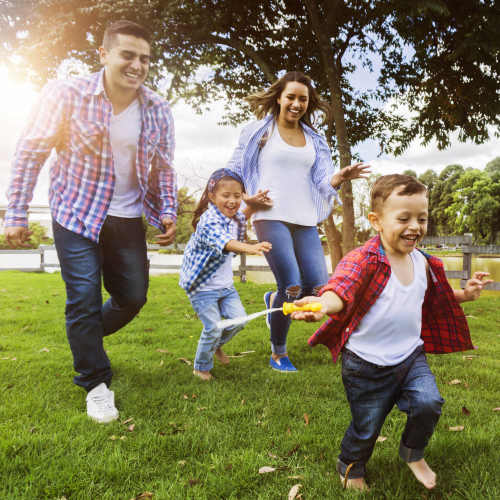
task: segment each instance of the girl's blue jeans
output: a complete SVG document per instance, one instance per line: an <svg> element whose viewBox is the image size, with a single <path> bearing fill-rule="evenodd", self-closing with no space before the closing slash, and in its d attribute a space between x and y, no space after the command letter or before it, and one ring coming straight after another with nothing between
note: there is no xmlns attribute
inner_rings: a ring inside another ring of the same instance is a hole
<svg viewBox="0 0 500 500"><path fill-rule="evenodd" d="M434 376L429 367L421 345L409 357L396 366L380 366L367 362L345 347L342 353L342 377L352 416L352 420L344 436L336 470L345 477L346 469L350 464L354 464L349 472L349 478L365 477L365 465L372 453L378 436L386 417L395 404L407 414L407 422L401 438L399 450L400 457L407 462L417 461L423 458L425 448L439 419L444 402L438 390Z"/></svg>
<svg viewBox="0 0 500 500"><path fill-rule="evenodd" d="M238 294L233 285L232 287L214 290L200 291L193 295L190 299L192 305L203 325L203 329L198 344L194 365L195 369L201 371L210 371L213 366L213 359L215 351L230 340L237 333L244 327L244 323L222 330L215 325L222 319L226 319L240 317L246 314Z"/></svg>
<svg viewBox="0 0 500 500"><path fill-rule="evenodd" d="M328 280L328 273L319 235L316 226L302 226L276 220L260 220L253 222L259 241L269 241L272 245L272 250L264 254L277 282L277 292L271 307L281 307L285 301L289 302L307 295L316 295L319 290ZM287 352L286 341L291 319L278 311L270 314L270 336L272 352L276 354L283 354Z"/></svg>

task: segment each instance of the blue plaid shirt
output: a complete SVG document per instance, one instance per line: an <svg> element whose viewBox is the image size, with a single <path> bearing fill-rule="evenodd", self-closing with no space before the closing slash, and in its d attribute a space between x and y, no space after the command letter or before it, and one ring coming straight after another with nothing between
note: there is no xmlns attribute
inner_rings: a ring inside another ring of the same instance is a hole
<svg viewBox="0 0 500 500"><path fill-rule="evenodd" d="M238 240L243 241L246 229L246 219L242 212L237 213L235 219L224 216L213 203L209 203L209 207L201 216L195 231L191 236L184 252L180 275L179 285L184 289L189 297L193 296L199 287L209 279L221 265L229 253L223 249L229 241L234 239L231 229L231 221L236 220L238 227Z"/></svg>
<svg viewBox="0 0 500 500"><path fill-rule="evenodd" d="M310 182L311 195L316 211L318 223L326 219L332 210L334 201L341 204L340 198L336 190L331 186L330 181L336 169L332 161L331 153L325 138L301 122L304 133L311 137L316 155L314 163L311 169ZM253 122L246 126L241 133L238 145L235 150L226 168L233 170L244 180L246 192L250 195L256 194L258 188L260 175L259 160L259 155L263 138L269 131L274 119L271 114L263 119Z"/></svg>

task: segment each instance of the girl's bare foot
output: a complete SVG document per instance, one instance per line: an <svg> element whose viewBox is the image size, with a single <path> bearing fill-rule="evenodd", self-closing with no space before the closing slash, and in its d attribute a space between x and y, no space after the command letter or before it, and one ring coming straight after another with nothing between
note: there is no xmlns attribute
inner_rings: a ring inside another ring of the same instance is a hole
<svg viewBox="0 0 500 500"><path fill-rule="evenodd" d="M223 352L221 348L217 348L219 349L216 349L215 354L216 357L220 363L226 365L230 363L230 360L228 356Z"/></svg>
<svg viewBox="0 0 500 500"><path fill-rule="evenodd" d="M201 379L205 381L210 381L213 377L210 372L211 371L204 371L196 370L197 369L193 370L193 374Z"/></svg>
<svg viewBox="0 0 500 500"><path fill-rule="evenodd" d="M436 475L428 465L423 457L422 459L417 461L411 462L407 462L407 464L415 476L417 480L423 484L427 489L433 489L436 485Z"/></svg>
<svg viewBox="0 0 500 500"><path fill-rule="evenodd" d="M367 484L364 479L365 478L355 478L349 479L348 477L347 482L346 482L344 477L340 474L339 474L342 484L344 488L357 490L362 491L369 491L369 488Z"/></svg>

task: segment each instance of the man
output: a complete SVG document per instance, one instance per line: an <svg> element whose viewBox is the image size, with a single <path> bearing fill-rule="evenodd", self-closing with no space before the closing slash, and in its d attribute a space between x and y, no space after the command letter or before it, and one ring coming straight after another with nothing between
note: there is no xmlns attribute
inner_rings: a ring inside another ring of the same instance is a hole
<svg viewBox="0 0 500 500"><path fill-rule="evenodd" d="M99 53L103 69L91 76L47 83L18 144L13 163L12 177L7 194L9 201L5 221L5 236L11 247L24 246L28 237L27 210L40 169L54 147L57 153L51 164L49 193L55 243L67 292L66 311L66 328L76 370L75 383L87 390L87 414L96 421L104 424L118 418L113 391L109 390L112 374L109 360L103 346L103 337L115 332L132 320L146 302L149 272L144 229L141 216L143 212L150 223L164 231L156 238L162 246L174 240L177 203L176 175L172 167L174 148L174 126L169 104L144 85L150 62L150 42L148 30L125 19L114 23L106 29ZM101 277L111 298L102 305Z"/></svg>

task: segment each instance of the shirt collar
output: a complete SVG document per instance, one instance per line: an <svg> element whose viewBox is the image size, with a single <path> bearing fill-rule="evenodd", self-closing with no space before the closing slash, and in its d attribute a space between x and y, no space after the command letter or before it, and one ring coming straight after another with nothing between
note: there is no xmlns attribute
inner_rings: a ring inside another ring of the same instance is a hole
<svg viewBox="0 0 500 500"><path fill-rule="evenodd" d="M236 214L235 218L231 218L226 216L220 212L216 205L209 201L209 205L208 210L210 211L218 217L221 221L222 222L228 224L234 221L240 224L244 224L245 218L243 214L239 211Z"/></svg>

